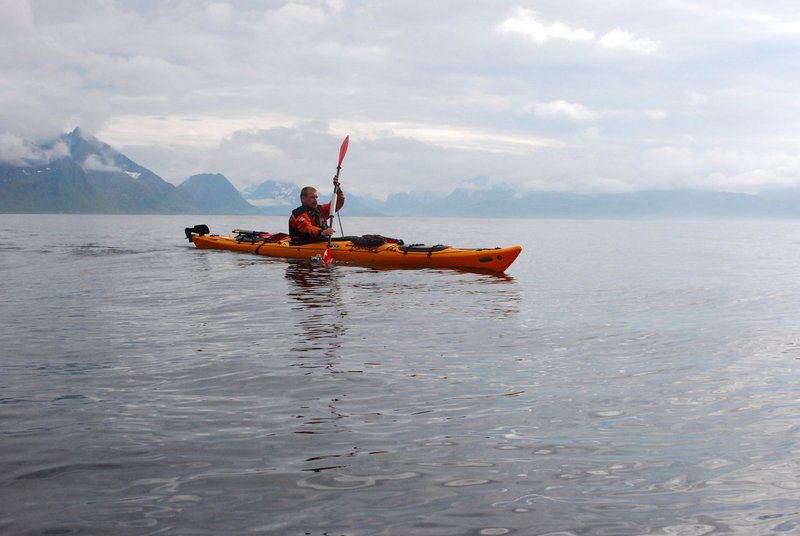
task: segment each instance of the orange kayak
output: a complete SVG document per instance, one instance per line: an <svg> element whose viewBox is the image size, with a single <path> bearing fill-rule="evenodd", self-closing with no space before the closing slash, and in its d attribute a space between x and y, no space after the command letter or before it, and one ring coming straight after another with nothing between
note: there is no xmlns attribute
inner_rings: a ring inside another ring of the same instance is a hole
<svg viewBox="0 0 800 536"><path fill-rule="evenodd" d="M511 265L521 252L521 246L498 248L465 249L442 245L427 246L419 244L405 245L403 241L374 235L334 238L330 244L334 262L402 268L445 268L497 272L502 273ZM327 242L296 244L284 233L273 234L255 231L234 230L234 236L220 236L211 234L207 226L198 225L184 230L187 238L199 249L229 250L287 259L320 259L326 248Z"/></svg>

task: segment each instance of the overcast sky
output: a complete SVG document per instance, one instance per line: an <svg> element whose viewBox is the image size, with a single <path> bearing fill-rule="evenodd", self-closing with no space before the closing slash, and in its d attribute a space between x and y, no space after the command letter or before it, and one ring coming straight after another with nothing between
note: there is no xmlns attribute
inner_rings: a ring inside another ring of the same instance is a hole
<svg viewBox="0 0 800 536"><path fill-rule="evenodd" d="M364 195L506 186L521 190L618 191L682 187L748 192L800 184L800 11L795 0L686 0L398 1L304 0L286 1L0 0L0 159L34 158L29 140L40 141L79 126L175 184L198 172L222 172L239 188L269 179L327 187L335 170L340 143L348 133L352 140L342 173L343 187Z"/></svg>

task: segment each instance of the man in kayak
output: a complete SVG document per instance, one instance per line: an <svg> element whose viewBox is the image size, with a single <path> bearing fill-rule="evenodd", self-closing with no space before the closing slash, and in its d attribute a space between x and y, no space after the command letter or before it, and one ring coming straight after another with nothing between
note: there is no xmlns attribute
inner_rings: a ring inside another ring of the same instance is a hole
<svg viewBox="0 0 800 536"><path fill-rule="evenodd" d="M318 192L314 187L306 186L301 191L301 199L302 205L292 211L289 221L289 233L292 241L299 242L309 242L326 240L336 232L332 227L328 227L327 221L331 213L331 202L318 206ZM342 207L345 199L343 191L339 187L338 177L334 177L333 181L337 194L336 209L337 213Z"/></svg>

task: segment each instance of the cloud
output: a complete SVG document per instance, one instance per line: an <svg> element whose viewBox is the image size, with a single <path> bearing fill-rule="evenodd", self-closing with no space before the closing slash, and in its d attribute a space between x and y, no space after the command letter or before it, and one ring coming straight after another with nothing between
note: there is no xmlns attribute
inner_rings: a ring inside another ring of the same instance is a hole
<svg viewBox="0 0 800 536"><path fill-rule="evenodd" d="M558 141L535 136L498 132L488 130L433 124L394 122L381 122L376 123L356 125L355 132L360 132L367 138L376 139L394 137L410 139L420 143L451 150L484 152L499 154L526 153L546 147L561 145Z"/></svg>
<svg viewBox="0 0 800 536"><path fill-rule="evenodd" d="M762 34L773 37L782 34L792 35L800 33L800 17L797 13L796 6L791 2L782 3L778 2L752 2L754 8L747 7L747 1L740 6L732 6L730 2L705 2L690 2L678 0L672 0L669 5L674 9L690 13L695 20L705 21L714 20L720 29L724 29L729 33L751 35Z"/></svg>
<svg viewBox="0 0 800 536"><path fill-rule="evenodd" d="M649 39L641 38L637 37L632 33L619 28L616 28L605 34L598 42L602 46L608 48L624 48L637 53L646 54L651 54L657 51L659 47L657 43Z"/></svg>
<svg viewBox="0 0 800 536"><path fill-rule="evenodd" d="M23 138L13 133L0 133L0 162L14 166L31 166L45 164L57 159L65 157L69 155L69 150L64 143L58 143L49 148L45 148L34 142Z"/></svg>
<svg viewBox="0 0 800 536"><path fill-rule="evenodd" d="M98 171L107 171L114 172L123 171L120 167L109 161L104 157L94 154L90 154L82 164L83 168L87 170Z"/></svg>
<svg viewBox="0 0 800 536"><path fill-rule="evenodd" d="M592 32L581 28L572 28L560 22L551 23L540 20L538 14L531 9L518 7L513 16L502 22L497 28L501 33L519 34L530 39L535 42L541 44L551 39L555 40L576 41L593 41L596 35Z"/></svg>
<svg viewBox="0 0 800 536"><path fill-rule="evenodd" d="M30 30L33 26L33 14L30 5L27 1L11 0L0 0L0 9L4 15L0 19L0 31L7 35L21 35Z"/></svg>
<svg viewBox="0 0 800 536"><path fill-rule="evenodd" d="M699 106L707 104L709 98L705 95L695 91L686 91L685 96L688 103L693 106Z"/></svg>
<svg viewBox="0 0 800 536"><path fill-rule="evenodd" d="M234 9L230 4L221 2L211 2L206 6L203 15L210 21L221 24L230 20L234 13Z"/></svg>
<svg viewBox="0 0 800 536"><path fill-rule="evenodd" d="M382 197L397 191L434 191L446 194L453 186L472 179L483 169L493 173L491 163L499 153L509 159L502 172L512 181L520 177L519 162L538 152L551 150L560 144L549 140L484 131L448 129L438 125L392 123L370 124L347 124L351 128L344 130L340 125L321 122L308 122L289 127L239 130L228 135L216 146L206 146L201 153L196 153L187 146L174 145L167 152L163 144L147 146L119 146L122 152L176 184L192 174L212 170L221 170L240 189L269 179L290 182L298 186L315 185L325 190L335 169L336 157L344 135L350 134L350 147L342 171L343 184L363 195Z"/></svg>
<svg viewBox="0 0 800 536"><path fill-rule="evenodd" d="M264 19L266 23L274 27L278 27L285 30L302 31L312 28L324 25L328 20L326 12L323 8L298 2L291 1L276 9L268 11Z"/></svg>
<svg viewBox="0 0 800 536"><path fill-rule="evenodd" d="M571 103L563 100L554 101L529 105L526 109L539 116L546 117L563 117L573 121L584 122L597 120L600 116L600 114L579 103Z"/></svg>
<svg viewBox="0 0 800 536"><path fill-rule="evenodd" d="M790 3L766 4L743 0L734 6L715 0L702 5L671 0L620 4L615 2L537 3L537 12L514 0L466 5L455 0L414 4L308 0L180 2L0 0L5 17L0 22L0 130L18 138L3 145L6 158L32 157L18 139L47 140L78 125L174 183L200 172L222 172L239 187L269 178L301 183L329 180L331 155L348 132L353 140L346 168L348 189L379 194L429 188L449 191L482 176L488 185L569 190L637 188L688 183L711 186L799 181L790 158L778 166L779 157L796 152L797 126L799 73L794 68L798 37L790 28L798 19ZM733 155L744 150L772 165L758 166L747 159L730 158L726 165L708 166L711 151ZM691 149L660 160L653 151L665 147Z"/></svg>
<svg viewBox="0 0 800 536"><path fill-rule="evenodd" d="M766 189L784 187L800 184L800 155L775 151L767 153L754 151L736 150L719 147L704 149L693 147L663 146L646 151L642 171L646 174L648 182L654 187L707 188L729 191L756 193Z"/></svg>
<svg viewBox="0 0 800 536"><path fill-rule="evenodd" d="M501 33L519 34L540 45L550 40L561 40L573 42L596 43L602 47L613 49L623 49L642 54L652 54L660 48L655 41L637 36L630 32L618 27L611 30L598 39L595 32L584 28L573 28L561 22L549 22L542 20L536 12L527 8L517 7L514 15L500 23L495 29Z"/></svg>

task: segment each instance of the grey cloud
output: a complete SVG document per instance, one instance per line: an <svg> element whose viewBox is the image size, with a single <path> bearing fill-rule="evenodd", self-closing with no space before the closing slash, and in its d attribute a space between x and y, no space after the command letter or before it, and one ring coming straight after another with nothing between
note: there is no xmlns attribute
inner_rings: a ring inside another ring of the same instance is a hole
<svg viewBox="0 0 800 536"><path fill-rule="evenodd" d="M198 171L222 172L240 187L267 178L303 183L328 179L341 136L354 134L347 172L350 187L372 193L432 189L450 190L482 176L489 183L529 189L632 189L678 185L748 188L800 182L793 142L799 104L793 90L798 84L794 55L800 34L791 30L798 20L792 3L751 1L691 3L672 0L640 3L541 0L534 5L535 17L549 37L539 42L497 29L532 5L510 1L465 4L461 1L405 2L246 1L169 3L152 1L70 2L0 0L7 16L0 24L0 55L5 63L0 89L0 132L38 140L81 125L175 183ZM151 128L154 116L164 116L170 128ZM663 160L664 148L674 148L673 160ZM558 38L591 34L591 40Z"/></svg>
<svg viewBox="0 0 800 536"><path fill-rule="evenodd" d="M8 164L14 166L26 166L46 164L53 160L69 155L69 148L63 143L57 143L48 148L44 148L38 144L10 133L0 133L0 163Z"/></svg>

